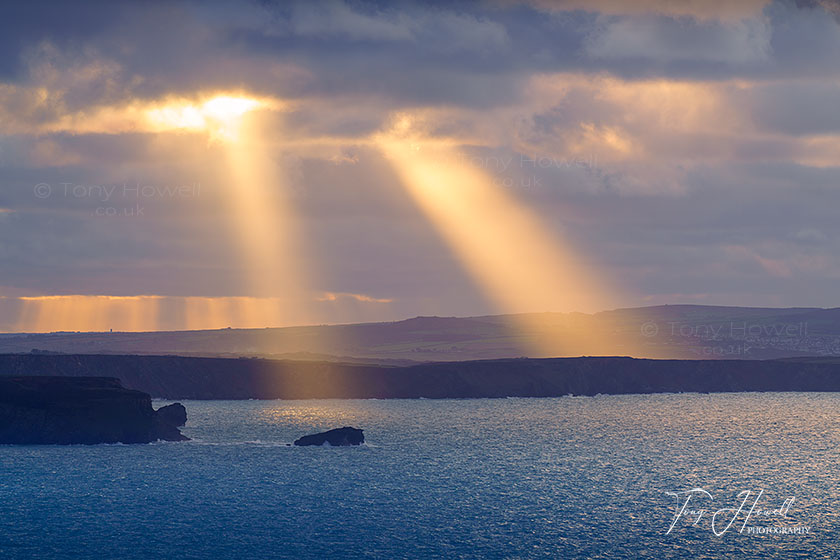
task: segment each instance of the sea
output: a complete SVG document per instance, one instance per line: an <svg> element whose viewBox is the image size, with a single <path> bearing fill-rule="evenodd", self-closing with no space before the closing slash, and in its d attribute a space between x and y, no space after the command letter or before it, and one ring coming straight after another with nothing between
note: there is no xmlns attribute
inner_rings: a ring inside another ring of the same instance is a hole
<svg viewBox="0 0 840 560"><path fill-rule="evenodd" d="M338 558L643 559L840 558L840 395L825 393L742 393L738 394L677 394L511 399L433 400L183 401L190 417L183 431L193 441L142 445L46 446L0 446L0 559L325 559ZM363 428L367 443L356 448L298 447L288 445L302 435L344 426Z"/></svg>

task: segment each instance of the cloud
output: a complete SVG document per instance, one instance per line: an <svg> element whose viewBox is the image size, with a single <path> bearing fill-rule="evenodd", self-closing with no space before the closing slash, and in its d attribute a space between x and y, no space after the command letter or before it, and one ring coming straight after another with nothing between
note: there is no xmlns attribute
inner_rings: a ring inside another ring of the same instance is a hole
<svg viewBox="0 0 840 560"><path fill-rule="evenodd" d="M256 96L244 95L235 91L194 92L190 97L171 96L155 99L133 99L121 97L113 104L97 102L75 110L66 103L65 91L46 87L25 87L0 84L0 116L4 117L1 132L7 134L25 134L32 135L61 133L82 134L97 134L152 133L175 130L194 132L221 131L225 124L223 120L229 117L239 117L253 110L281 110L285 107L282 100ZM220 108L223 104L228 114L221 114ZM242 105L242 109L237 110L236 105Z"/></svg>
<svg viewBox="0 0 840 560"><path fill-rule="evenodd" d="M61 294L219 298L246 297L226 192L232 184L223 149L201 130L148 120L150 110L200 105L206 97L228 92L272 101L277 107L254 113L252 122L269 141L272 164L292 176L289 199L311 247L305 258L314 269L313 300L331 293L339 318L492 312L443 240L418 211L371 139L402 116L411 116L417 135L451 146L488 173L494 183L541 217L548 230L564 237L606 275L621 278L641 300L663 294L702 294L710 302L765 303L775 297L790 304L834 302L839 232L831 209L838 206L840 127L836 100L840 65L840 26L831 15L834 4L823 2L633 2L573 0L547 3L383 3L365 2L229 4L189 2L174 4L18 5L13 18L4 3L0 15L0 166L0 255L4 295ZM123 193L107 201L64 193L64 186L139 185L201 185L199 196L134 198ZM121 211L142 204L144 216L96 216L102 206ZM51 186L49 198L35 195L39 183Z"/></svg>
<svg viewBox="0 0 840 560"><path fill-rule="evenodd" d="M797 7L804 9L813 9L820 8L833 15L840 23L840 2L837 0L796 0Z"/></svg>
<svg viewBox="0 0 840 560"><path fill-rule="evenodd" d="M357 294L331 294L338 297L319 297L310 302L311 315L304 317L290 314L291 302L285 298L223 297L168 297L153 295L127 296L93 295L73 295L0 297L0 332L43 332L66 331L101 332L112 330L135 332L165 330L188 330L234 328L258 328L306 324L310 321L325 323L346 322L348 309L357 317L363 317L369 320L381 320L393 318L381 304L389 304L392 300L381 300ZM351 309L347 308L347 300L352 300Z"/></svg>
<svg viewBox="0 0 840 560"><path fill-rule="evenodd" d="M824 233L817 229L811 228L805 228L797 231L790 236L795 240L803 243L816 244L827 242L827 237Z"/></svg>
<svg viewBox="0 0 840 560"><path fill-rule="evenodd" d="M398 13L391 17L380 12L369 15L355 11L342 1L328 1L320 3L296 4L292 8L291 29L295 35L308 36L342 36L355 40L394 41L413 40L414 36L408 21Z"/></svg>
<svg viewBox="0 0 840 560"><path fill-rule="evenodd" d="M131 3L109 2L109 9L97 10L93 25L58 5L48 11L65 20L43 20L21 7L17 16L0 22L0 33L17 37L3 55L14 62L17 72L0 83L19 87L14 98L7 94L4 104L16 107L30 118L50 118L58 112L76 112L98 105L118 105L120 100L189 95L197 91L233 90L247 84L252 93L293 100L352 96L374 98L387 106L450 105L479 108L501 107L517 100L523 83L534 73L609 73L631 79L658 77L688 79L774 78L806 74L838 75L836 59L840 51L840 29L822 8L799 9L787 2L775 2L756 12L763 2L649 2L588 4L591 12L577 11L582 3L560 3L549 16L539 7L517 6L509 3L437 5L414 3L331 2L251 3L233 11L214 3L158 4L146 7ZM728 17L745 6L744 17Z"/></svg>
<svg viewBox="0 0 840 560"><path fill-rule="evenodd" d="M336 37L365 42L409 42L419 47L435 49L481 51L486 49L497 50L508 45L509 39L503 25L471 15L427 6L423 7L402 4L399 9L368 9L366 13L338 0L319 3L296 3L292 5L288 31L293 35L305 37L332 38ZM431 42L445 38L444 44Z"/></svg>
<svg viewBox="0 0 840 560"><path fill-rule="evenodd" d="M619 0L531 0L531 4L540 9L554 12L572 10L584 10L614 15L657 14L672 16L689 16L701 19L741 19L758 15L769 0L639 0L631 1Z"/></svg>
<svg viewBox="0 0 840 560"><path fill-rule="evenodd" d="M364 294L342 293L326 292L325 294L317 298L317 301L328 301L333 302L345 298L365 303L392 303L394 299L382 298L376 298Z"/></svg>
<svg viewBox="0 0 840 560"><path fill-rule="evenodd" d="M721 63L739 65L768 62L771 55L771 38L772 30L768 22L761 18L728 22L698 22L694 20L676 20L668 18L648 18L635 17L610 21L590 37L584 48L588 56L599 59L616 60L641 59L656 62L687 61Z"/></svg>
<svg viewBox="0 0 840 560"><path fill-rule="evenodd" d="M840 85L834 80L814 80L793 81L762 84L741 91L741 95L734 96L733 102L738 104L744 113L750 114L754 123L765 130L793 136L840 134Z"/></svg>

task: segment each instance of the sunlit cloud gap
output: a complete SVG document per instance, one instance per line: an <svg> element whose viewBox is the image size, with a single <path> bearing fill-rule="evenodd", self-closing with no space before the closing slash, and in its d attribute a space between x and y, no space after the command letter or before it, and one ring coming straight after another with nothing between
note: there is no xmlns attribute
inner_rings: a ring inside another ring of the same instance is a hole
<svg viewBox="0 0 840 560"><path fill-rule="evenodd" d="M609 291L593 272L588 271L569 249L562 246L553 233L542 225L537 217L493 183L492 179L461 156L453 145L412 136L398 130L378 137L379 145L392 165L409 194L450 245L481 290L505 313L538 313L548 311L596 311L610 307ZM594 333L565 333L561 340L544 329L539 317L522 316L519 328L547 333L531 352L543 355L563 355ZM598 333L603 338L609 333Z"/></svg>
<svg viewBox="0 0 840 560"><path fill-rule="evenodd" d="M285 303L279 299L265 298L233 297L212 298L198 297L186 297L184 301L184 318L186 330L216 329L229 327L246 328L259 328L276 325L277 317L281 315Z"/></svg>
<svg viewBox="0 0 840 560"><path fill-rule="evenodd" d="M85 331L103 332L112 329L127 331L143 331L156 329L159 323L160 306L163 298L159 296L141 296L119 297L97 295L91 296L67 295L60 296L21 297L17 323L14 331L21 332Z"/></svg>
<svg viewBox="0 0 840 560"><path fill-rule="evenodd" d="M141 295L137 296L71 295L0 298L4 312L10 315L7 321L0 323L0 332L29 332L36 333L61 331L100 332L143 332L165 330L196 330L219 329L230 327L260 329L271 326L284 327L331 323L346 323L368 312L375 315L388 312L391 300L375 298L364 294L336 293L311 293L306 295L304 305L284 297L217 297ZM305 307L306 318L289 314L289 309Z"/></svg>
<svg viewBox="0 0 840 560"><path fill-rule="evenodd" d="M208 132L214 139L230 142L239 140L242 118L247 113L265 105L267 102L247 97L240 97L228 95L218 95L201 102L193 102L186 100L179 100L151 107L146 110L146 118L153 128L165 130L177 129Z"/></svg>

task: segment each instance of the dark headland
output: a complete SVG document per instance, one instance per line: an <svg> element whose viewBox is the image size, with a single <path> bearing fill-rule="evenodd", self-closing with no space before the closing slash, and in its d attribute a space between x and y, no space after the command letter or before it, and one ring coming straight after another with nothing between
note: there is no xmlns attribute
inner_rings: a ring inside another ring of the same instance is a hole
<svg viewBox="0 0 840 560"><path fill-rule="evenodd" d="M0 444L62 444L147 443L159 440L176 441L187 440L177 428L187 420L183 405L176 403L155 411L151 404L151 397L145 392L124 388L118 379L109 377L0 377Z"/></svg>
<svg viewBox="0 0 840 560"><path fill-rule="evenodd" d="M659 360L607 357L490 360L391 366L284 360L207 358L167 356L2 354L0 358L0 375L27 376L43 375L69 377L106 375L119 378L124 386L147 393L157 398L182 399L428 398L554 397L568 395L622 394L676 392L815 391L825 392L840 391L840 359L801 358L786 360ZM151 406L135 394L136 405L151 415Z"/></svg>

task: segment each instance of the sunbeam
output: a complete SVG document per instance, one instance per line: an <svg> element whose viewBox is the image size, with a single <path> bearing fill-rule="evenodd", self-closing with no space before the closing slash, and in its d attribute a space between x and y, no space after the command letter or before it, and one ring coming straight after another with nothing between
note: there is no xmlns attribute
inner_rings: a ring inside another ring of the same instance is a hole
<svg viewBox="0 0 840 560"><path fill-rule="evenodd" d="M529 211L499 187L479 169L469 164L452 143L431 139L412 132L410 117L400 118L392 130L377 137L377 143L392 165L411 197L450 245L478 285L502 312L519 314L517 327L540 334L536 346L528 349L532 355L561 355L579 350L582 346L592 348L591 334L564 330L562 336L552 334L554 328L547 328L541 316L528 314L549 311L590 311L609 308L611 299L607 287Z"/></svg>
<svg viewBox="0 0 840 560"><path fill-rule="evenodd" d="M61 295L54 296L20 297L21 307L16 328L17 332L86 331L107 331L111 329L126 331L150 331L158 328L161 296L137 296L119 297L115 296Z"/></svg>
<svg viewBox="0 0 840 560"><path fill-rule="evenodd" d="M305 302L308 298L308 274L302 258L302 239L283 170L270 150L270 143L252 118L256 112L277 109L278 101L220 93L201 102L178 101L151 109L148 114L150 120L160 126L206 132L212 141L220 142L225 154L228 174L223 188L230 208L230 223L239 241L243 272L241 290L251 296L266 298L281 296L285 304L279 315L272 319L265 313L253 315L265 318L266 326L287 322L290 316L304 323L307 319Z"/></svg>

